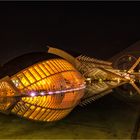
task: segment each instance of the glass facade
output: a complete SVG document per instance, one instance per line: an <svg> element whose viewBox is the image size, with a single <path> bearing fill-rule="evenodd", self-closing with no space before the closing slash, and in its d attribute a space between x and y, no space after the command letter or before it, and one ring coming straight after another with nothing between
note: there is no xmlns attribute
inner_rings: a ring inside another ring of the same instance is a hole
<svg viewBox="0 0 140 140"><path fill-rule="evenodd" d="M50 59L52 60L48 60L38 63L37 63L21 71L11 77L12 82L19 91L21 95L20 99L11 111L13 113L26 118L34 120L43 121L54 121L59 120L63 118L68 114L69 114L74 107L79 103L84 94L84 80L80 74L71 64L66 61L62 59Z"/></svg>

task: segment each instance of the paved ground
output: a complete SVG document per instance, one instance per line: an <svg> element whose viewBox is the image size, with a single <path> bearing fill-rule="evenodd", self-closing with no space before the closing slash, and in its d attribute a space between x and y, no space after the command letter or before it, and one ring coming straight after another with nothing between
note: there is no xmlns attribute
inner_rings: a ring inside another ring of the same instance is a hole
<svg viewBox="0 0 140 140"><path fill-rule="evenodd" d="M107 96L83 108L79 107L76 108L71 114L61 121L49 124L44 122L34 122L19 118L16 116L12 115L8 116L1 114L0 115L0 138L22 138L37 139L50 138L48 139L54 138L63 139L61 138L69 139L67 138L75 139L75 138L79 139L81 138L86 139L90 138L117 139L123 139L121 138L130 139L131 137L131 133L134 126L135 120L136 120L137 112L134 108L120 101L119 101L110 95L107 95Z"/></svg>

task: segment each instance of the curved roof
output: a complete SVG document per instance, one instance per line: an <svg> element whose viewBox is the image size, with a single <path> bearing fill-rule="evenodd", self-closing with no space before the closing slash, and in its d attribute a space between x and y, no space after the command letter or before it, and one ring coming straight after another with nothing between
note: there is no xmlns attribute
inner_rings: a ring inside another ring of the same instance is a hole
<svg viewBox="0 0 140 140"><path fill-rule="evenodd" d="M19 56L9 61L2 66L0 68L0 78L1 78L8 75L9 76L11 76L16 73L23 69L25 69L25 68L30 66L40 61L41 61L54 58L60 58L59 56L53 55L46 52L32 52L34 53L30 53Z"/></svg>

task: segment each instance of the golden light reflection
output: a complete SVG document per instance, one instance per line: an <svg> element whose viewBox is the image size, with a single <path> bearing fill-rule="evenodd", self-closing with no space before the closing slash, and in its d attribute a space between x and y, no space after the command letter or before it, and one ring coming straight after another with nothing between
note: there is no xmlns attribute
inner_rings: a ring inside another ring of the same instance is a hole
<svg viewBox="0 0 140 140"><path fill-rule="evenodd" d="M85 92L81 89L78 87L84 83L84 80L72 65L66 61L62 59L54 59L46 61L45 61L38 63L23 70L11 77L12 80L14 84L21 93L21 94L25 92L27 97L21 97L21 99L15 106L12 110L12 113L14 113L20 116L30 119L42 121L54 121L59 120L66 116L77 104L83 96ZM43 91L49 94L47 94L43 96L40 95L41 91L44 95ZM32 97L31 98L30 94L33 90L37 93L32 93ZM79 88L78 90L74 91L75 88ZM62 94L61 91L66 91Z"/></svg>

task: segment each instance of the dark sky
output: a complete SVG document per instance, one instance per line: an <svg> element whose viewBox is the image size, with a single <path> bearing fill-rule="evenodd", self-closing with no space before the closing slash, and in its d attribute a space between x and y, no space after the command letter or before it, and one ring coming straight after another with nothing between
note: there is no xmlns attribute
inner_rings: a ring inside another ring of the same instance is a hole
<svg viewBox="0 0 140 140"><path fill-rule="evenodd" d="M139 40L140 40L140 3L126 2L0 2L0 63L4 63L10 59L21 54L28 53L26 52L45 50L47 44L53 45L59 48L66 49L85 54L91 56L104 59L108 58L132 44Z"/></svg>

